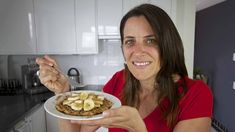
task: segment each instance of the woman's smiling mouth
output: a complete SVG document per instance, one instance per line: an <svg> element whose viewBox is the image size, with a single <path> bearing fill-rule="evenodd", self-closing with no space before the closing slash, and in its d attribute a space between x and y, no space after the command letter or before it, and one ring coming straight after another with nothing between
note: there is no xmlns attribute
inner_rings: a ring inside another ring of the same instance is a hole
<svg viewBox="0 0 235 132"><path fill-rule="evenodd" d="M152 63L149 61L134 61L131 63L135 66L140 67L144 67L149 65L150 64Z"/></svg>

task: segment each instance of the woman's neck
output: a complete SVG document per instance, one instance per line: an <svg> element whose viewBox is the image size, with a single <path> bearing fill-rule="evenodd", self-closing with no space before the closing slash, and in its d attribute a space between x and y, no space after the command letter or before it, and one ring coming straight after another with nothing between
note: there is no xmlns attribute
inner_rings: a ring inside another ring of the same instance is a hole
<svg viewBox="0 0 235 132"><path fill-rule="evenodd" d="M141 90L140 92L142 92L139 94L143 95L147 95L157 92L155 80L155 78L151 78L153 79L144 80L140 80ZM173 74L172 77L173 81L176 82L179 80L180 80L181 77L177 74Z"/></svg>
<svg viewBox="0 0 235 132"><path fill-rule="evenodd" d="M140 81L141 89L140 93L141 92L140 94L143 95L148 95L155 92L156 91L155 80L143 80L145 81Z"/></svg>

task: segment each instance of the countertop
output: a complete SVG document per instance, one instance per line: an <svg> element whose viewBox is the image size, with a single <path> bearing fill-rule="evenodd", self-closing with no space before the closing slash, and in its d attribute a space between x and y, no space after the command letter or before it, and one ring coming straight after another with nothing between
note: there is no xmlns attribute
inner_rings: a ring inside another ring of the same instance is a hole
<svg viewBox="0 0 235 132"><path fill-rule="evenodd" d="M42 105L43 105L46 100L51 97L55 94L51 92L48 92L44 93L31 95L29 94L23 94L11 96L0 96L0 131L3 132L4 132L12 128L15 124L23 119L32 112L34 111ZM80 88L76 88L76 90L90 90L101 91L101 87L102 89L103 85L87 85L84 87Z"/></svg>
<svg viewBox="0 0 235 132"><path fill-rule="evenodd" d="M35 94L36 95L25 94L10 96L0 96L0 131L3 132L7 131L12 128L15 124L23 119L29 114L38 108L49 98L55 94L51 92L45 92L47 93Z"/></svg>

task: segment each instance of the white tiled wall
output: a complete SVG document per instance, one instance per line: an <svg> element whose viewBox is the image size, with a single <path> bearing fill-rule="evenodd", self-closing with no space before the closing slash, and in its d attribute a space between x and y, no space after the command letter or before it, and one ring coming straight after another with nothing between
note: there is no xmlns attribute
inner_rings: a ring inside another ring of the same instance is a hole
<svg viewBox="0 0 235 132"><path fill-rule="evenodd" d="M123 58L122 53L119 42L102 42L104 43L99 45L99 54L95 55L88 55L68 56L55 56L57 59L60 65L62 70L65 72L71 67L75 67L79 69L81 73L82 82L86 84L105 84L115 72L123 68Z"/></svg>
<svg viewBox="0 0 235 132"><path fill-rule="evenodd" d="M121 48L120 41L108 41L100 40L99 43L99 54L87 55L53 55L52 57L56 58L62 70L66 75L69 68L74 67L81 71L81 79L83 83L88 84L105 84L112 76L115 72L122 69L123 67L123 58ZM27 58L30 57L34 57L36 56L22 55L12 55L10 56L0 56L0 78L7 78L7 76L10 78L17 78L21 79L21 65L27 64Z"/></svg>

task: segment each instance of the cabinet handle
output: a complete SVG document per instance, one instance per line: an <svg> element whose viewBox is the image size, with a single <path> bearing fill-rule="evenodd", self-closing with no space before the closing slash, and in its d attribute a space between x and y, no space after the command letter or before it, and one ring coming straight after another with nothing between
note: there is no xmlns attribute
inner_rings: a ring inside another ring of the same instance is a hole
<svg viewBox="0 0 235 132"><path fill-rule="evenodd" d="M32 13L29 12L28 15L29 29L30 37L32 40L33 36L33 24Z"/></svg>

